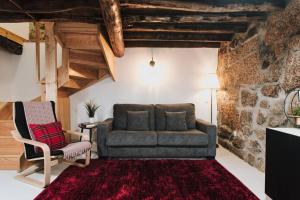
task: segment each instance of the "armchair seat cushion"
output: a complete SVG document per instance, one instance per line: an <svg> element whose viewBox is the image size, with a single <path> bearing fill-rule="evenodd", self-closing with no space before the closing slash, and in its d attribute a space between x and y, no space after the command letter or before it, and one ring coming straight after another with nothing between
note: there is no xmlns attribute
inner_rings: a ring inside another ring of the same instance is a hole
<svg viewBox="0 0 300 200"><path fill-rule="evenodd" d="M182 131L159 131L157 132L158 138L158 145L161 146L207 146L208 144L208 135L205 133L195 129L188 129L190 130Z"/></svg>
<svg viewBox="0 0 300 200"><path fill-rule="evenodd" d="M157 136L156 132L152 131L133 131L119 130L115 130L107 134L107 138L106 142L107 146L116 146L114 147L120 146L124 147L125 146L156 146L157 144Z"/></svg>

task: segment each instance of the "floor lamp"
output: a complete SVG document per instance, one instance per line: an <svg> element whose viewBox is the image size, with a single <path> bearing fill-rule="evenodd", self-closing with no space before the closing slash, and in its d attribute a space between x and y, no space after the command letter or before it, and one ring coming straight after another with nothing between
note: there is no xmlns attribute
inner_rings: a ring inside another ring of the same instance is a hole
<svg viewBox="0 0 300 200"><path fill-rule="evenodd" d="M214 73L210 73L212 74L208 74L205 79L206 79L205 83L207 86L207 87L210 91L210 121L212 125L213 122L213 92L220 88L219 83L219 81L217 75ZM218 143L217 146L218 148Z"/></svg>

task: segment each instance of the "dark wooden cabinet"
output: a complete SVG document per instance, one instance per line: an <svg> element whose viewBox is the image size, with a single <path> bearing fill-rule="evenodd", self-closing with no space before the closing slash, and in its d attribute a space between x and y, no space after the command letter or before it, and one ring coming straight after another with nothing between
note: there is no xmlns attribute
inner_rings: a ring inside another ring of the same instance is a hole
<svg viewBox="0 0 300 200"><path fill-rule="evenodd" d="M268 196L274 200L300 200L300 129L290 128L278 128L276 129L267 129L266 144L266 154L265 187L265 192Z"/></svg>

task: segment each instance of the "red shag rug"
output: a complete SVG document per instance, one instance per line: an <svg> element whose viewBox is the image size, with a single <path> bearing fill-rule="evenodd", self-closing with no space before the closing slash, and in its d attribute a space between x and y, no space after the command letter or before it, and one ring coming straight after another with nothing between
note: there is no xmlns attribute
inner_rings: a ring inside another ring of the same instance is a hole
<svg viewBox="0 0 300 200"><path fill-rule="evenodd" d="M138 200L142 199L153 200L163 199L164 200L181 200L185 199L192 200L257 200L259 199L236 178L215 160L92 160L90 165L85 168L81 168L70 166L64 171L41 193L34 199L39 200L96 200L108 199L113 200Z"/></svg>

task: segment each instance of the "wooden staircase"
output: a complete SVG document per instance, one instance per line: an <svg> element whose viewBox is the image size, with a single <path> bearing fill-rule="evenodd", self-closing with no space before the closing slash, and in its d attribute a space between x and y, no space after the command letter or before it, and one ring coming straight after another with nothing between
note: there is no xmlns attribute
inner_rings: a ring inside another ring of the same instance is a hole
<svg viewBox="0 0 300 200"><path fill-rule="evenodd" d="M63 128L68 129L70 128L70 113L69 96L102 80L107 77L111 77L115 81L115 57L109 45L99 29L98 25L83 23L78 23L63 22L54 24L54 32L56 40L62 46L62 64L57 70L57 113L58 119L62 122ZM10 132L15 129L12 119L12 103L0 103L0 169L19 169L23 163L23 145L15 141L12 137ZM41 81L42 89L45 93L46 84L45 79ZM40 97L34 100L41 100Z"/></svg>
<svg viewBox="0 0 300 200"><path fill-rule="evenodd" d="M22 156L23 150L23 146L22 144L18 142L12 137L10 132L15 129L14 124L12 118L12 103L8 102L0 102L0 169L18 169L20 164L20 157Z"/></svg>
<svg viewBox="0 0 300 200"><path fill-rule="evenodd" d="M98 25L93 24L64 22L62 23L56 23L54 27L55 37L62 47L62 65L58 69L58 97L67 97L107 77L111 77L115 81L114 57L113 53L99 29Z"/></svg>

